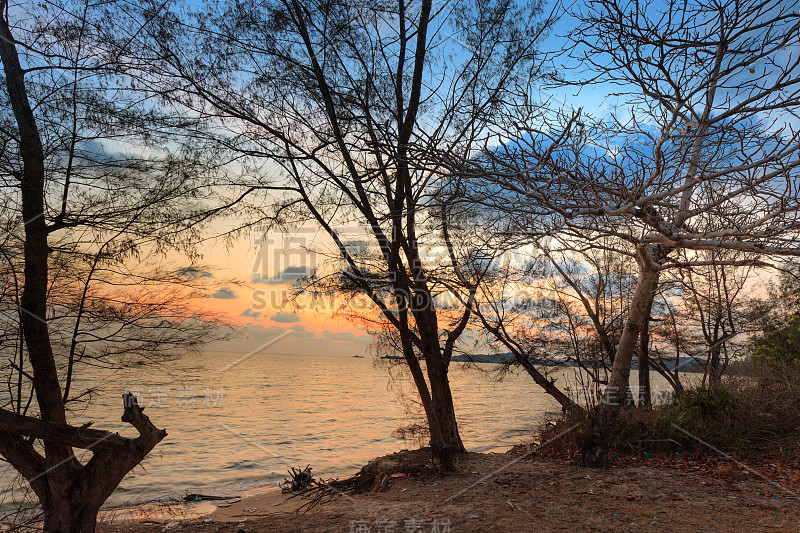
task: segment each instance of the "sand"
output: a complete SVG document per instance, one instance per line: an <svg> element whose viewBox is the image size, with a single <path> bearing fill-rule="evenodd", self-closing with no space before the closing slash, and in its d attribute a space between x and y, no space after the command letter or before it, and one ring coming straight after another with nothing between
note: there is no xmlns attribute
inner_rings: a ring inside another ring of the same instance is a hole
<svg viewBox="0 0 800 533"><path fill-rule="evenodd" d="M295 513L297 501L289 501L277 491L266 491L211 514L205 521L193 520L174 524L170 530L222 533L253 532L364 532L377 533L415 531L427 533L464 533L550 531L605 531L617 533L632 531L723 531L730 532L797 531L800 514L800 501L787 490L796 494L800 488L780 478L783 489L723 461L706 468L667 467L656 461L642 461L602 470L581 468L565 460L525 456L518 452L509 454L470 453L460 458L456 472L442 477L433 472L416 472L406 477L394 479L390 491L341 497L308 512ZM164 531L164 524L130 522L125 524L103 525L98 531L144 533Z"/></svg>
<svg viewBox="0 0 800 533"><path fill-rule="evenodd" d="M303 503L299 498L292 498L282 493L278 487L265 491L261 494L252 495L224 507L219 507L207 517L215 521L224 522L233 522L279 514L293 513Z"/></svg>

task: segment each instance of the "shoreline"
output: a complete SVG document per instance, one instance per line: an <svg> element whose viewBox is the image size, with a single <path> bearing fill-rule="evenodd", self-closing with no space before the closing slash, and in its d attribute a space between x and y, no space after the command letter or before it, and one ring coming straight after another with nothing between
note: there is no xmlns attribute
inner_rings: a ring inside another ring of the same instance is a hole
<svg viewBox="0 0 800 533"><path fill-rule="evenodd" d="M101 512L101 522L108 524L126 524L144 522L160 523L164 525L176 522L194 523L209 520L213 523L218 522L240 522L249 518L255 518L295 512L306 501L299 497L292 498L292 494L283 494L281 488L275 485L267 485L242 491L240 495L231 496L224 500L206 500L195 502L181 501L178 496L160 501L146 502L108 509ZM505 454L520 445L498 444L473 447L468 453L481 454ZM377 457L372 461L378 461L388 457L419 452L404 449L384 456ZM333 479L345 479L357 474L357 469L348 475Z"/></svg>
<svg viewBox="0 0 800 533"><path fill-rule="evenodd" d="M577 523L589 531L725 531L751 533L755 531L796 530L796 518L800 513L800 500L790 494L800 492L800 465L796 461L775 465L757 463L752 470L779 481L783 489L764 480L724 458L701 455L677 459L673 456L628 457L603 470L578 467L567 457L539 456L531 447L519 446L506 453L467 453L459 458L455 472L442 475L427 467L427 454L422 450L394 454L371 461L368 466L379 475L395 471L405 474L392 479L390 489L345 495L298 514L293 511L308 500L297 498L290 501L278 488L247 496L200 519L168 522L156 521L101 524L97 531L108 533L159 533L165 531L186 531L206 533L277 532L327 533L333 531L385 531L385 526L392 524L395 531L404 531L409 523L421 524L423 532L475 533L530 530L532 525L540 531L575 531Z"/></svg>
<svg viewBox="0 0 800 533"><path fill-rule="evenodd" d="M133 524L142 522L166 524L181 522L189 523L206 520L230 522L251 517L257 517L284 512L293 511L302 504L293 505L299 498L293 501L276 486L265 486L246 491L239 495L221 499L190 501L185 501L178 499L168 499L112 508L101 511L100 522L107 524Z"/></svg>

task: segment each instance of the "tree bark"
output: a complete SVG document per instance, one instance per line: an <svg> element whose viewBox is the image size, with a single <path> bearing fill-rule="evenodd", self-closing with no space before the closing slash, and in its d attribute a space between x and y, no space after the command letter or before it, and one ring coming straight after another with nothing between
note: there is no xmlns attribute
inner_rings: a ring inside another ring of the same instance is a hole
<svg viewBox="0 0 800 533"><path fill-rule="evenodd" d="M73 493L69 495L62 494L47 502L42 502L44 531L56 533L95 533L97 518L102 502L89 502L84 499L78 500L75 495L81 493Z"/></svg>
<svg viewBox="0 0 800 533"><path fill-rule="evenodd" d="M659 275L656 264L666 256L666 251L657 246L642 245L638 248L640 269L637 284L630 307L628 318L619 342L608 386L592 418L591 425L582 444L582 461L585 466L602 467L606 466L609 451L611 427L618 417L628 385L632 360L639 337L652 304L654 294L658 284Z"/></svg>
<svg viewBox="0 0 800 533"><path fill-rule="evenodd" d="M721 343L710 347L710 353L708 369L709 385L711 387L719 387L721 384L721 362L720 358L721 352Z"/></svg>
<svg viewBox="0 0 800 533"><path fill-rule="evenodd" d="M428 362L427 367L431 393L433 420L429 420L432 450L439 462L442 469L446 471L454 470L454 457L465 451L458 429L453 400L448 377L448 366L445 362L435 363Z"/></svg>
<svg viewBox="0 0 800 533"><path fill-rule="evenodd" d="M638 397L639 407L648 408L652 407L652 400L650 374L650 364L649 351L650 337L649 328L653 299L651 298L650 305L647 310L647 314L645 318L640 337L640 349L638 370L639 386Z"/></svg>

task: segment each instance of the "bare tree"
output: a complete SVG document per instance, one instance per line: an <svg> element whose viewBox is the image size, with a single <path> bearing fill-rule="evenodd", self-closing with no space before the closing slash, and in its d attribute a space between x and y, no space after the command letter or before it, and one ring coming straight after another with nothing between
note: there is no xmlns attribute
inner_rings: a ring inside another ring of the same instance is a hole
<svg viewBox="0 0 800 533"><path fill-rule="evenodd" d="M619 104L608 116L595 118L568 110L550 111L531 105L509 110L509 119L496 129L504 144L486 149L472 160L473 169L460 171L486 179L498 210L512 202L519 220L577 240L588 234L605 233L627 243L627 253L635 255L639 267L638 280L617 349L606 395L584 444L584 462L593 465L606 464L608 427L619 413L618 395L627 387L633 357L663 270L705 264L696 251L729 250L766 256L799 255L797 156L800 138L795 128L800 97L800 66L794 38L800 25L795 3L760 0L743 2L731 0L710 4L699 2L640 5L621 2L588 2L575 16L580 20L568 52L583 76L582 83L607 88ZM753 259L722 261L727 265L753 264Z"/></svg>
<svg viewBox="0 0 800 533"><path fill-rule="evenodd" d="M480 285L476 315L494 343L506 348L540 385L566 408L577 408L573 399L559 393L552 380L542 383L543 379L532 372L533 360L555 367L577 366L576 380L586 394L606 384L623 322L624 296L631 287L631 274L622 262L598 249L568 251L563 244L551 241L545 246L534 246L519 264L510 264Z"/></svg>
<svg viewBox="0 0 800 533"><path fill-rule="evenodd" d="M742 297L747 296L746 288L748 280L752 278L754 267L749 265L741 267L721 265L717 263L737 258L735 253L712 250L698 254L707 264L677 271L683 291L682 305L683 327L696 333L695 338L686 341L695 345L695 350L689 350L687 354L702 360L705 369L704 381L708 380L709 386L720 386L722 375L735 357L744 353L743 336L753 331L753 327L747 322L747 309ZM740 260L742 254L737 255Z"/></svg>
<svg viewBox="0 0 800 533"><path fill-rule="evenodd" d="M2 216L2 312L9 342L1 346L10 363L2 366L8 393L0 410L0 454L26 479L41 505L46 532L93 532L99 508L127 474L167 435L151 423L132 394L124 392L122 420L139 431L135 439L73 423L69 406L87 393L72 387L84 364L116 366L136 361L152 361L196 346L215 334L213 318L186 307L198 282L183 272L161 268L151 259L172 250L191 252L209 193L206 169L213 161L170 141L173 124L131 88L132 79L119 73L121 59L107 47L112 37L129 40L135 36L120 34L113 3L50 3L45 11L36 3L0 4L0 59L3 65L0 162L6 209ZM73 449L91 450L91 458L81 463Z"/></svg>
<svg viewBox="0 0 800 533"><path fill-rule="evenodd" d="M411 4L403 0L375 5L347 2L283 0L264 3L222 2L208 5L192 20L166 14L153 38L161 44L152 54L163 59L161 83L173 83L168 92L201 119L220 125L218 141L242 158L242 195L267 191L251 203L264 202L264 219L275 223L311 221L323 230L335 244L345 266L334 273L321 271L316 275L348 292L359 291L369 297L383 318L399 335L399 345L425 409L433 450L444 468L452 467L452 455L462 451L448 378L450 358L471 317L470 304L449 313L453 320L438 313L436 296L441 287L434 272L440 264L430 256L428 220L437 216L435 194L444 178L435 155L442 149L454 158L467 157L498 103L520 77L529 77L535 65L534 44L543 27L535 21L539 7L535 2L464 2L435 5L429 0ZM366 228L368 250L359 258L348 244L348 228ZM462 286L468 303L475 287Z"/></svg>

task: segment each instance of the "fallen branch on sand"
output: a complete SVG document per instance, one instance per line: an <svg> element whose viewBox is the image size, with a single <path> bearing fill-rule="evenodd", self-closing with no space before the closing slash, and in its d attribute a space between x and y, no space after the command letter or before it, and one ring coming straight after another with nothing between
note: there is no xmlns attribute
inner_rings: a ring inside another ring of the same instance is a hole
<svg viewBox="0 0 800 533"><path fill-rule="evenodd" d="M191 502L200 501L225 501L234 499L238 498L241 499L241 496L218 496L198 494L188 494L183 497L183 501Z"/></svg>
<svg viewBox="0 0 800 533"><path fill-rule="evenodd" d="M429 448L411 451L405 451L372 460L353 476L345 479L317 480L311 477L307 488L290 497L299 497L307 501L296 512L304 512L312 509L321 504L327 503L339 496L347 496L353 494L388 492L395 478L408 477L409 473L418 476L430 475L434 472L430 460L431 454ZM310 476L310 467L302 472L308 471ZM293 468L291 473L299 471ZM288 484L289 480L280 485Z"/></svg>

